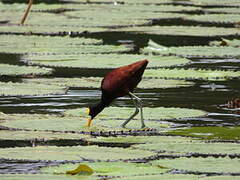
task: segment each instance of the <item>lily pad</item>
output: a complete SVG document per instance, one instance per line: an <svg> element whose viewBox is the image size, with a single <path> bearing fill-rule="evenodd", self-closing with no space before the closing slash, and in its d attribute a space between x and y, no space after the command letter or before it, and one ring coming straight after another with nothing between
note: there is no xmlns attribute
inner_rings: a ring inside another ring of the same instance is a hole
<svg viewBox="0 0 240 180"><path fill-rule="evenodd" d="M224 47L204 46L191 46L171 47L166 47L158 44L152 41L149 41L148 46L143 49L142 48L142 52L146 54L151 53L149 54L168 55L174 55L184 57L195 57L204 58L202 57L209 58L236 58L240 57L240 52L237 50L240 48L232 47L228 47L222 46Z"/></svg>
<svg viewBox="0 0 240 180"><path fill-rule="evenodd" d="M47 179L50 180L79 180L80 177L81 179L82 180L95 180L100 179L100 178L92 176L75 176L63 175L59 175L41 174L0 174L0 176L1 180L34 180L32 179L37 180Z"/></svg>
<svg viewBox="0 0 240 180"><path fill-rule="evenodd" d="M237 127L193 127L185 129L180 129L169 132L169 134L179 135L184 136L198 137L207 139L226 140L240 140L240 127L236 126Z"/></svg>
<svg viewBox="0 0 240 180"><path fill-rule="evenodd" d="M229 7L225 8L204 8L203 11L209 13L219 13L224 14L222 13L231 14L240 14L239 9L240 8L234 7Z"/></svg>
<svg viewBox="0 0 240 180"><path fill-rule="evenodd" d="M138 143L136 144L142 143L146 143L150 146L152 145L150 144L163 143L184 143L193 141L193 138L182 137L176 136L121 136L117 137L99 137L88 139L88 141L93 142L98 142L115 143Z"/></svg>
<svg viewBox="0 0 240 180"><path fill-rule="evenodd" d="M0 38L0 44L1 48L0 52L9 53L15 53L24 54L29 53L29 54L33 53L40 54L69 54L104 53L110 53L127 52L132 50L133 48L121 45L117 46L111 45L96 45L102 42L101 41L92 39L78 38L64 37L32 36L9 35L2 35Z"/></svg>
<svg viewBox="0 0 240 180"><path fill-rule="evenodd" d="M137 149L147 150L151 150L160 152L164 151L169 152L175 152L185 154L210 154L233 155L240 154L240 144L232 143L228 143L226 146L226 143L217 143L195 142L169 142L165 141L167 142L163 142L152 144L144 144L134 145L133 147Z"/></svg>
<svg viewBox="0 0 240 180"><path fill-rule="evenodd" d="M9 76L20 76L37 75L48 75L52 73L52 69L48 68L42 68L35 66L21 66L5 64L0 64L0 76L4 75Z"/></svg>
<svg viewBox="0 0 240 180"><path fill-rule="evenodd" d="M153 161L152 162L153 165L158 165L170 168L171 169L183 170L185 171L207 173L240 173L239 166L240 164L239 159L221 158L210 158L212 157L206 158L187 158L181 157L183 158L169 159L164 159Z"/></svg>
<svg viewBox="0 0 240 180"><path fill-rule="evenodd" d="M144 107L143 112L146 119L151 120L173 119L179 119L183 118L196 117L205 116L207 113L203 111L194 109L180 108L166 108L162 107L152 108ZM134 112L135 108L119 107L107 107L95 118L99 119L103 119L101 120L108 119L127 119L130 115L130 114ZM76 117L80 116L83 117L87 117L86 110L86 108L79 108L75 109L66 110L63 115ZM140 120L140 117L135 118Z"/></svg>
<svg viewBox="0 0 240 180"><path fill-rule="evenodd" d="M31 79L23 79L24 82L29 83L47 84L52 85L56 85L68 87L81 88L100 88L101 84L101 82L103 78L97 77L84 77L80 78L47 78L35 79L37 78ZM163 88L171 88L184 87L188 87L194 85L194 83L189 81L179 80L173 80L155 79L142 79L140 83L138 84L137 88L144 89Z"/></svg>
<svg viewBox="0 0 240 180"><path fill-rule="evenodd" d="M67 90L67 88L62 86L45 84L29 83L17 83L7 82L9 83L0 82L0 95L3 96L15 96L34 95L39 95L58 94L65 94Z"/></svg>
<svg viewBox="0 0 240 180"><path fill-rule="evenodd" d="M49 26L43 25L37 25L39 24L33 25L26 25L28 24L22 25L14 24L10 25L6 24L4 24L0 26L0 32L7 34L9 33L12 34L16 33L27 34L37 34L48 35L46 34L53 35L64 36L68 35L86 33L94 33L107 31L107 29L106 28L94 27L87 27L69 26L55 26L47 25ZM26 23L28 22L27 20Z"/></svg>
<svg viewBox="0 0 240 180"><path fill-rule="evenodd" d="M206 23L204 22L219 24L234 24L239 23L240 14L209 14L205 15L194 15L188 16L184 19L194 21L200 23Z"/></svg>
<svg viewBox="0 0 240 180"><path fill-rule="evenodd" d="M99 68L110 69L130 64L135 62L136 61L145 59L149 60L149 64L148 64L147 68L158 67L166 67L175 66L188 63L191 61L189 60L184 58L171 56L167 56L163 57L159 56L143 55L118 54L102 54L96 55L92 54L70 55L72 54L64 55L57 55L52 54L48 55L43 55L35 56L37 55L26 56L21 59L27 60L30 64L35 64L53 67L63 67L86 68Z"/></svg>
<svg viewBox="0 0 240 180"><path fill-rule="evenodd" d="M239 78L240 76L240 72L227 70L212 70L198 69L188 68L190 69L176 68L174 69L151 69L145 70L144 75L145 78L154 78L167 79L186 80L197 80L195 79L202 80L223 80L235 78Z"/></svg>
<svg viewBox="0 0 240 180"><path fill-rule="evenodd" d="M156 166L152 166L148 164L138 163L117 162L95 162L91 163L83 163L86 165L92 168L94 172L92 175L93 176L132 176L150 174L157 174L168 171L167 170L167 169L160 168ZM68 163L70 164L66 164L58 166L52 166L40 169L42 173L53 174L63 174L68 170L74 169L79 165L77 164L72 164Z"/></svg>
<svg viewBox="0 0 240 180"><path fill-rule="evenodd" d="M76 140L80 140L90 138L88 137L90 136L81 134L73 133L63 133L53 132L35 131L15 131L5 130L1 130L0 133L0 139L3 140L60 140L69 139Z"/></svg>
<svg viewBox="0 0 240 180"><path fill-rule="evenodd" d="M35 147L26 147L8 148L0 149L0 158L14 159L35 160L51 160L53 161L58 160L62 161L63 160L68 160L70 161L86 159L97 160L124 160L131 159L146 158L155 155L155 153L149 151L118 148L103 147L93 146L76 146L66 147L46 146L39 146Z"/></svg>
<svg viewBox="0 0 240 180"><path fill-rule="evenodd" d="M159 179L164 180L198 180L199 178L199 176L195 175L191 175L175 174L160 174L158 175L154 175L138 176L125 177L119 178L114 178L117 180L144 180L148 179L153 180L161 180ZM201 179L204 180L206 179ZM234 178L233 180L235 180Z"/></svg>
<svg viewBox="0 0 240 180"><path fill-rule="evenodd" d="M240 2L237 0L220 0L222 1L214 0L191 0L189 4L203 6L203 7L206 6L227 6L225 7L229 6L230 7L235 6L239 7L240 6Z"/></svg>
<svg viewBox="0 0 240 180"><path fill-rule="evenodd" d="M128 27L115 30L116 31L125 31L138 34L147 34L160 35L179 36L196 36L207 37L220 36L235 35L239 35L240 33L238 29L234 28L213 27L190 26L141 26L139 27Z"/></svg>

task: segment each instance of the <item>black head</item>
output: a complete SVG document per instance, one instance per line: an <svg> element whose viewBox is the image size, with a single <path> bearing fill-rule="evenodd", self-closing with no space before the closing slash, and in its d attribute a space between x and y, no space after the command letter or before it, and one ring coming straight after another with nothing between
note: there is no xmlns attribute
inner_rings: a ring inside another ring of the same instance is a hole
<svg viewBox="0 0 240 180"><path fill-rule="evenodd" d="M92 118L90 118L91 120L95 118L105 107L105 106L101 101L100 103L92 105L89 107L88 108L88 113L87 111L88 115Z"/></svg>

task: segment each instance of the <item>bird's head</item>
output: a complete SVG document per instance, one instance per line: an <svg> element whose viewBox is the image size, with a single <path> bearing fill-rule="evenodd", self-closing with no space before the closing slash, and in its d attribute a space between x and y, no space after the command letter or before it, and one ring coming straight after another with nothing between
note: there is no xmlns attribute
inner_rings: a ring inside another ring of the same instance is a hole
<svg viewBox="0 0 240 180"><path fill-rule="evenodd" d="M87 124L88 127L90 127L93 119L103 110L104 106L102 103L98 103L98 104L93 105L87 108L87 115L90 116L87 121L88 121Z"/></svg>

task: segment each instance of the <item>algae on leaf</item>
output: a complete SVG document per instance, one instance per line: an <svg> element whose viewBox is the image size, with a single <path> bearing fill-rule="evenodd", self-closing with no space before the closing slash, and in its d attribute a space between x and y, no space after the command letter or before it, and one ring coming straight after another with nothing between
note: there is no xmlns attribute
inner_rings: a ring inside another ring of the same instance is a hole
<svg viewBox="0 0 240 180"><path fill-rule="evenodd" d="M182 129L175 130L168 132L168 134L186 136L197 137L206 139L221 140L240 140L240 128L239 126L231 127L209 127L205 126L207 127L194 127L183 129Z"/></svg>
<svg viewBox="0 0 240 180"><path fill-rule="evenodd" d="M73 146L69 147L45 146L39 146L35 147L26 147L8 148L0 149L0 158L14 159L35 160L60 160L79 161L84 159L95 160L119 160L138 159L147 158L157 154L152 152L143 150L138 150L119 148L104 147L94 146Z"/></svg>
<svg viewBox="0 0 240 180"><path fill-rule="evenodd" d="M9 76L20 76L37 75L48 75L52 73L52 69L48 68L42 68L35 66L22 66L12 65L4 64L0 64L0 76L4 75Z"/></svg>

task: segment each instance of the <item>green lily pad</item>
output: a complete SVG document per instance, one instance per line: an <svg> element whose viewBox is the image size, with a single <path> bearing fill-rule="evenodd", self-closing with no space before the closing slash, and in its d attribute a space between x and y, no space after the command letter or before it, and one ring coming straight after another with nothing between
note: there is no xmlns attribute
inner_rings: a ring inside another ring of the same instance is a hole
<svg viewBox="0 0 240 180"><path fill-rule="evenodd" d="M220 13L224 14L222 13L233 14L240 14L239 9L240 8L234 7L229 7L225 8L204 8L203 11L209 13Z"/></svg>
<svg viewBox="0 0 240 180"><path fill-rule="evenodd" d="M110 53L127 52L133 49L126 46L121 45L117 46L111 45L96 45L102 42L101 41L93 39L78 38L64 37L33 36L29 36L11 35L12 36L6 35L2 35L0 38L0 44L1 48L0 52L9 53L15 53L24 54L29 53L29 54L33 53L40 54L66 54L101 53Z"/></svg>
<svg viewBox="0 0 240 180"><path fill-rule="evenodd" d="M82 33L86 32L90 33L94 33L107 31L107 29L106 28L94 27L87 27L69 26L64 26L58 25L60 26L55 26L47 25L49 26L43 25L27 25L27 24L19 26L18 24L14 24L10 25L6 24L4 24L0 26L0 32L7 33L14 33L31 34L35 34L33 33L40 34L55 34L60 36L63 35L70 35L76 33ZM28 21L27 19L26 24Z"/></svg>
<svg viewBox="0 0 240 180"><path fill-rule="evenodd" d="M237 0L220 0L222 1L214 0L191 0L190 3L190 4L195 5L204 6L202 7L207 6L228 6L232 7L230 6L235 6L239 7L240 6L240 2Z"/></svg>
<svg viewBox="0 0 240 180"><path fill-rule="evenodd" d="M56 85L68 87L81 88L98 88L101 86L101 82L103 78L97 77L84 77L80 78L43 78L39 79L33 78L35 79L23 79L23 82L29 83L33 83L51 85ZM155 79L142 79L140 83L138 84L137 88L144 89L163 88L171 88L184 87L188 87L194 85L194 83L189 81L179 80L173 80Z"/></svg>
<svg viewBox="0 0 240 180"><path fill-rule="evenodd" d="M225 24L234 24L239 23L240 14L208 14L204 15L194 15L188 16L184 19L189 20L202 23L203 21L203 23L208 22L208 23Z"/></svg>
<svg viewBox="0 0 240 180"><path fill-rule="evenodd" d="M148 64L147 68L158 67L167 67L179 65L188 63L191 61L190 60L183 58L171 56L162 57L160 56L143 55L121 54L98 54L100 55L88 54L75 55L70 54L66 55L51 55L46 54L48 55L43 55L35 56L37 55L26 56L21 59L27 60L30 64L35 64L53 67L63 67L86 68L101 68L110 69L130 64L140 60L146 59L149 60L149 64Z"/></svg>
<svg viewBox="0 0 240 180"><path fill-rule="evenodd" d="M195 69L191 68L187 69L180 68L176 69L177 68L173 69L153 69L145 70L144 75L145 78L152 78L169 79L188 80L198 79L201 80L223 80L227 79L238 78L240 77L240 73L236 71L224 70L215 70Z"/></svg>
<svg viewBox="0 0 240 180"><path fill-rule="evenodd" d="M45 84L29 83L17 83L7 82L9 83L0 82L0 95L3 96L15 96L34 95L38 95L57 94L65 94L67 90L67 88L62 86Z"/></svg>
<svg viewBox="0 0 240 180"><path fill-rule="evenodd" d="M179 135L184 136L198 137L207 139L226 140L240 140L240 127L236 126L237 127L193 127L185 129L180 129L169 132L169 134Z"/></svg>
<svg viewBox="0 0 240 180"><path fill-rule="evenodd" d="M193 141L193 138L182 137L176 136L121 136L117 137L99 137L88 139L88 141L93 142L97 142L114 143L146 143L150 146L152 145L150 144L163 143L184 143L188 142Z"/></svg>
<svg viewBox="0 0 240 180"><path fill-rule="evenodd" d="M88 135L73 133L63 133L53 132L35 131L15 131L5 130L1 130L0 133L0 139L3 140L61 140L68 139L77 140L81 140L89 138L89 136Z"/></svg>
<svg viewBox="0 0 240 180"><path fill-rule="evenodd" d="M125 120L99 120L98 118L94 119L93 124L90 128L86 126L87 122L87 116L83 117L79 116L66 116L64 117L52 115L30 114L14 114L2 115L2 113L0 117L3 121L0 125L10 128L17 128L25 130L53 131L59 131L63 132L67 131L82 132L90 133L91 132L102 132L117 131L128 132L129 130L120 126ZM147 126L157 129L162 132L170 129L173 123L164 122L164 121L159 122L153 121L146 121ZM140 130L141 126L140 120L132 120L127 126L127 128L135 129Z"/></svg>
<svg viewBox="0 0 240 180"><path fill-rule="evenodd" d="M175 174L160 174L158 175L154 175L138 176L125 177L117 178L114 179L118 180L144 180L148 179L153 180L199 180L199 176L195 175L191 175ZM204 180L206 179L201 179Z"/></svg>
<svg viewBox="0 0 240 180"><path fill-rule="evenodd" d="M52 73L52 69L48 68L42 68L35 66L22 66L12 65L4 64L0 64L0 77L1 75L12 76L20 76L37 75L48 75Z"/></svg>
<svg viewBox="0 0 240 180"><path fill-rule="evenodd" d="M0 174L0 176L1 180L34 180L40 180L44 179L51 180L79 180L79 177L82 180L95 180L100 179L99 177L89 176L75 176L63 175L59 175L41 174Z"/></svg>
<svg viewBox="0 0 240 180"><path fill-rule="evenodd" d="M92 176L132 176L150 174L157 174L168 171L167 170L167 169L160 168L156 166L152 166L148 164L138 163L117 162L96 162L92 163L83 163L93 169L94 172ZM40 168L42 173L53 174L63 174L68 170L74 169L79 165L77 164L72 164L68 163L70 164L66 164L58 166L52 166L44 168Z"/></svg>
<svg viewBox="0 0 240 180"><path fill-rule="evenodd" d="M185 154L190 154L194 153L201 154L220 154L231 155L240 154L240 144L232 143L228 143L226 146L226 143L215 143L197 142L199 141L192 142L188 141L182 142L169 142L165 141L167 142L163 142L152 144L144 144L134 145L133 147L137 149L148 150L158 151L160 152L164 151L171 152L175 152Z"/></svg>
<svg viewBox="0 0 240 180"><path fill-rule="evenodd" d="M69 131L90 133L91 132L100 132L119 131L128 132L129 130L120 126L124 120L99 120L98 118L94 119L93 124L90 128L86 126L87 122L87 116L83 117L84 116L65 116L65 117L53 115L35 114L0 114L0 119L2 120L1 125L10 128L17 128L25 130L29 130L52 131L59 131L64 132ZM162 132L167 130L172 127L172 123L165 122L163 121L159 122L153 121L146 121L147 125L152 128L158 129ZM129 128L140 130L140 124L141 126L140 120L133 120L126 126Z"/></svg>
<svg viewBox="0 0 240 180"><path fill-rule="evenodd" d="M240 40L236 39L230 40L222 38L220 41L212 41L208 44L211 46L227 46L236 47L240 47Z"/></svg>
<svg viewBox="0 0 240 180"><path fill-rule="evenodd" d="M142 48L142 52L146 54L151 53L149 54L168 55L174 55L184 57L197 57L204 58L202 57L209 58L236 58L240 57L240 52L237 50L240 48L233 47L229 47L221 46L223 47L205 46L192 46L172 47L166 47L158 44L152 41L149 41L148 46L143 49Z"/></svg>
<svg viewBox="0 0 240 180"><path fill-rule="evenodd" d="M212 173L240 173L239 167L240 163L239 159L221 158L210 158L212 157L206 158L187 158L181 157L183 158L169 159L164 159L153 161L152 162L153 165L158 165L166 167L173 169L184 170L193 172Z"/></svg>
<svg viewBox="0 0 240 180"><path fill-rule="evenodd" d="M238 29L234 28L213 27L190 26L141 26L139 27L128 27L115 30L116 31L125 31L138 34L147 34L160 35L179 36L200 36L205 37L220 36L235 35L239 35L240 33Z"/></svg>
<svg viewBox="0 0 240 180"><path fill-rule="evenodd" d="M211 176L203 178L203 180L236 180L240 179L240 176Z"/></svg>
<svg viewBox="0 0 240 180"><path fill-rule="evenodd" d="M72 161L77 160L82 160L82 158L94 160L124 160L131 159L146 158L155 155L155 153L149 151L118 148L103 147L93 146L73 146L69 147L43 146L38 146L36 147L26 147L8 148L0 149L0 158L14 159L37 160L68 160Z"/></svg>
<svg viewBox="0 0 240 180"><path fill-rule="evenodd" d="M205 116L207 113L203 111L199 110L183 108L166 108L162 107L152 108L144 107L143 110L144 115L145 119L152 120L173 119L179 119L183 118L196 117ZM100 119L127 119L130 115L130 114L134 112L135 108L119 107L107 107L95 118ZM63 115L69 116L73 116L77 117L79 116L83 117L87 117L86 110L86 108L79 108L75 109L66 110ZM136 119L140 119L140 117L136 117Z"/></svg>

